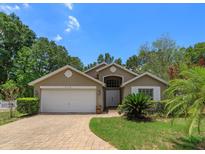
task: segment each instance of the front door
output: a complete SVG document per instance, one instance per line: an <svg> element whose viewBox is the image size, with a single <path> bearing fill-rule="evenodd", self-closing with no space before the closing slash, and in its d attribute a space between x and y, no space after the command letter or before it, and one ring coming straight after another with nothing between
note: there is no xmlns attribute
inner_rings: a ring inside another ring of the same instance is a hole
<svg viewBox="0 0 205 154"><path fill-rule="evenodd" d="M117 106L120 102L120 90L119 89L117 90L106 90L106 106L108 107L112 107Z"/></svg>

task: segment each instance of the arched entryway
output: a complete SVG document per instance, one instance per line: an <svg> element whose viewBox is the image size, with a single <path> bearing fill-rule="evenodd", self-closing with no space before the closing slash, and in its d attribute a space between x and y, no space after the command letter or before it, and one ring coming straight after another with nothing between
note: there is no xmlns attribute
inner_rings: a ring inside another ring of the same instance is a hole
<svg viewBox="0 0 205 154"><path fill-rule="evenodd" d="M121 101L121 92L120 87L122 83L123 78L119 76L107 76L105 77L104 78L104 82L106 86L105 91L105 107L114 107L118 106L118 105Z"/></svg>

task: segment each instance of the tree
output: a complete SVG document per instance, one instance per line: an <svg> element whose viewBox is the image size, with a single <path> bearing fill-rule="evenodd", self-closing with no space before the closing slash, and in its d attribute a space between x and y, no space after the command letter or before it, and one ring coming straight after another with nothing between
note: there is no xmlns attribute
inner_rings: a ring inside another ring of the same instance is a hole
<svg viewBox="0 0 205 154"><path fill-rule="evenodd" d="M126 65L127 68L139 73L142 73L146 71L150 72L168 81L169 77L169 76L168 72L170 68L170 65L177 64L181 62L183 58L183 50L179 49L176 45L175 41L171 39L166 35L164 35L155 41L150 45L147 43L141 46L139 50L139 54L138 55L134 55L127 60Z"/></svg>
<svg viewBox="0 0 205 154"><path fill-rule="evenodd" d="M97 62L92 62L94 63L91 63L84 67L84 70L87 70L97 65Z"/></svg>
<svg viewBox="0 0 205 154"><path fill-rule="evenodd" d="M126 62L126 67L131 70L137 73L138 73L140 68L139 63L138 56L136 55L132 55L134 56L129 57Z"/></svg>
<svg viewBox="0 0 205 154"><path fill-rule="evenodd" d="M188 69L183 71L179 74L181 78L177 79L171 80L169 84L169 87L165 92L167 96L167 103L166 105L168 110L167 115L171 115L175 117L180 117L182 116L189 119L188 128L188 134L191 135L194 128L196 124L198 128L198 132L200 132L200 127L202 115L205 108L205 68L201 67L193 67L195 68Z"/></svg>
<svg viewBox="0 0 205 154"><path fill-rule="evenodd" d="M49 73L69 63L68 58L67 50L64 47L56 45L57 44L53 41L50 41L46 38L40 37L42 38L37 39L35 43L32 46L32 58L34 59L35 63L33 68L36 73L35 76L36 74L35 78L39 78L39 77Z"/></svg>
<svg viewBox="0 0 205 154"><path fill-rule="evenodd" d="M188 65L199 65L204 67L205 65L205 42L200 42L202 43L198 43L193 46L195 47L190 47L186 49L185 56L186 60Z"/></svg>
<svg viewBox="0 0 205 154"><path fill-rule="evenodd" d="M98 56L97 63L99 64L105 61L103 54L101 54Z"/></svg>
<svg viewBox="0 0 205 154"><path fill-rule="evenodd" d="M28 26L24 25L21 21L15 14L7 15L3 13L0 13L0 70L1 74L0 79L0 83L2 83L9 79L11 74L11 70L13 66L13 63L18 51L19 50L24 46L30 47L35 39L35 33L31 30L30 30Z"/></svg>
<svg viewBox="0 0 205 154"><path fill-rule="evenodd" d="M17 55L14 62L14 66L12 70L13 73L12 73L15 77L20 91L20 95L21 97L26 96L32 96L33 94L33 90L27 84L36 78L34 77L39 75L34 75L38 73L33 70L35 63L36 63L34 58L33 57L32 49L28 47L23 47L22 49L18 51Z"/></svg>
<svg viewBox="0 0 205 154"><path fill-rule="evenodd" d="M185 50L185 48L182 48L178 50L179 51L173 54L175 54L174 57L175 55L175 60L171 61L173 62L169 64L168 69L168 78L171 80L179 77L179 73L184 70L188 68L187 62L184 56Z"/></svg>
<svg viewBox="0 0 205 154"><path fill-rule="evenodd" d="M110 53L106 52L108 53L103 54L105 55L101 54L99 55L97 59L97 63L99 64L103 62L107 62L105 63L109 64L113 62L114 62L114 56L111 56Z"/></svg>
<svg viewBox="0 0 205 154"><path fill-rule="evenodd" d="M177 49L176 42L169 37L170 36L164 35L152 43L151 50L146 53L147 57L146 63L142 69L145 71L150 71L151 73L158 74L158 76L167 80L169 79L167 71L171 63L172 65L175 57L175 53L178 52Z"/></svg>
<svg viewBox="0 0 205 154"><path fill-rule="evenodd" d="M105 57L104 55L105 59L105 61L107 64L111 64L114 60L114 56L112 56L108 53L105 53Z"/></svg>
<svg viewBox="0 0 205 154"><path fill-rule="evenodd" d="M85 67L84 66L84 70L90 69L91 68L97 65L98 64L102 63L103 62L107 62L105 63L110 64L114 62L114 57L115 56L112 56L108 53L104 53L106 54L100 54L97 59L97 61L89 64ZM116 62L121 65L122 63L122 62L121 58L119 58L115 60L115 62Z"/></svg>
<svg viewBox="0 0 205 154"><path fill-rule="evenodd" d="M68 58L68 64L77 69L82 71L84 66L83 65L83 64L79 58L78 57L74 57L70 56Z"/></svg>
<svg viewBox="0 0 205 154"><path fill-rule="evenodd" d="M74 57L69 55L65 47L58 45L53 41L49 41L47 38L41 37L37 39L34 32L30 30L28 26L24 25L19 18L15 14L7 15L3 13L0 13L0 73L1 71L0 80L1 85L7 81L7 80L11 79L17 82L21 92L21 96L30 96L32 93L32 89L28 87L28 83L33 80L51 72L65 65L69 64L77 69L82 70L84 65L78 57Z"/></svg>
<svg viewBox="0 0 205 154"><path fill-rule="evenodd" d="M18 93L18 87L17 87L15 82L12 80L8 80L5 84L1 85L1 93L3 96L5 100L9 102L10 114L10 118L11 118L13 117L12 110L13 112L12 108L13 110L13 105L12 101L15 101L16 98Z"/></svg>
<svg viewBox="0 0 205 154"><path fill-rule="evenodd" d="M115 63L120 64L118 65L122 65L122 59L121 58L117 58L116 60L115 58Z"/></svg>
<svg viewBox="0 0 205 154"><path fill-rule="evenodd" d="M17 55L14 61L14 66L12 70L12 73L16 80L21 92L21 96L32 96L33 92L32 90L27 84L33 80L51 72L59 68L68 64L82 71L83 65L79 58L70 56L67 51L63 46L56 45L54 41L50 41L46 38L38 38L33 44L31 48L27 47L22 47L17 53Z"/></svg>
<svg viewBox="0 0 205 154"><path fill-rule="evenodd" d="M37 74L35 78L37 78L44 75L49 73L65 65L69 64L74 67L78 69L82 70L83 66L83 65L79 58L70 56L69 57L68 52L65 47L57 45L56 44L54 41L50 41L46 38L41 37L34 43L31 49L32 49L32 57L34 60L35 61L34 68L33 68L36 73L37 71Z"/></svg>

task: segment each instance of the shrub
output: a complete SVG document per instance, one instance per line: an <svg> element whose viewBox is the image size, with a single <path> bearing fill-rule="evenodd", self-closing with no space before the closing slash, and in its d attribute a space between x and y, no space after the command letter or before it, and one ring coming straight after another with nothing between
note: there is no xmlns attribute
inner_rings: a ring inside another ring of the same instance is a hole
<svg viewBox="0 0 205 154"><path fill-rule="evenodd" d="M148 113L152 115L153 116L162 117L166 117L166 114L165 105L163 101L156 101L152 100L151 102L150 100L151 106L151 107L152 108L148 109Z"/></svg>
<svg viewBox="0 0 205 154"><path fill-rule="evenodd" d="M119 113L121 114L121 113L125 115L128 119L132 119L134 118L141 119L145 118L146 111L151 107L150 98L150 97L145 95L142 93L136 93L138 94L133 93L125 97L121 105L118 106Z"/></svg>
<svg viewBox="0 0 205 154"><path fill-rule="evenodd" d="M17 111L21 113L30 115L37 114L39 110L39 98L33 97L29 97L25 98L18 98L17 101Z"/></svg>

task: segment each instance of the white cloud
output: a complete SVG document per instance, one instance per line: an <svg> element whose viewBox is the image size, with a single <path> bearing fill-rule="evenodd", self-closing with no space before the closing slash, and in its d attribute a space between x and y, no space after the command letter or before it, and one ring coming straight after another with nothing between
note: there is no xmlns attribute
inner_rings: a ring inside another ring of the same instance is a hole
<svg viewBox="0 0 205 154"><path fill-rule="evenodd" d="M29 4L27 3L23 3L24 8L28 8L29 6Z"/></svg>
<svg viewBox="0 0 205 154"><path fill-rule="evenodd" d="M70 10L74 9L73 8L73 4L71 3L65 3L65 6Z"/></svg>
<svg viewBox="0 0 205 154"><path fill-rule="evenodd" d="M62 40L63 39L58 33L56 37L54 37L54 39L57 43L58 42Z"/></svg>
<svg viewBox="0 0 205 154"><path fill-rule="evenodd" d="M12 5L14 6L10 5L2 4L0 6L0 11L7 13L7 14L20 10L20 7L17 5Z"/></svg>
<svg viewBox="0 0 205 154"><path fill-rule="evenodd" d="M67 17L69 18L68 23L68 27L66 28L66 32L70 32L72 30L78 30L80 26L79 22L78 21L75 17L71 16Z"/></svg>

